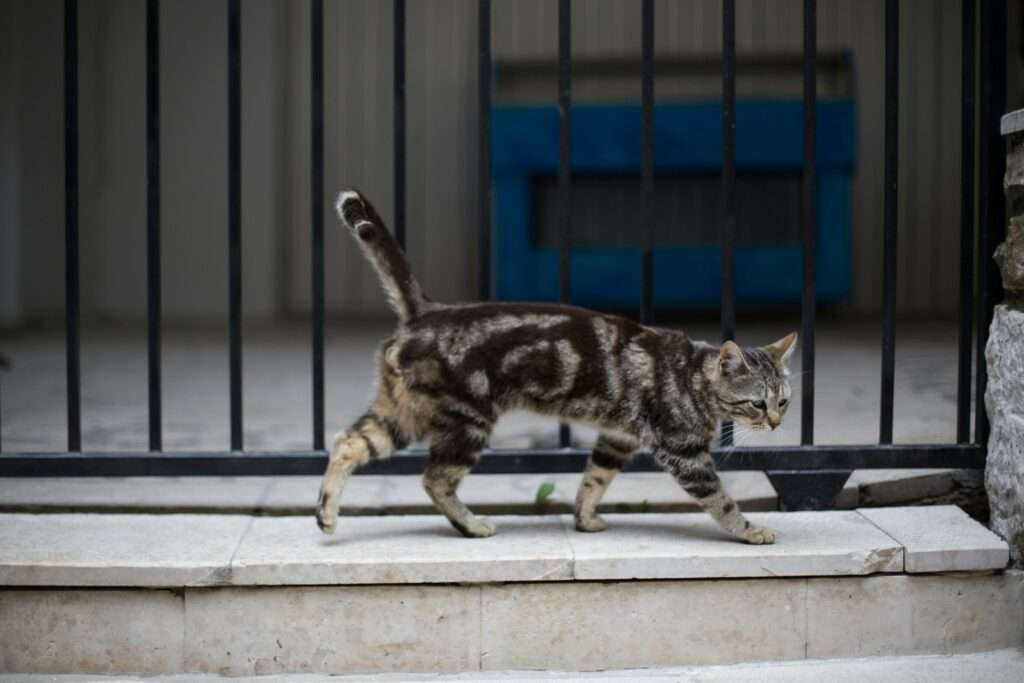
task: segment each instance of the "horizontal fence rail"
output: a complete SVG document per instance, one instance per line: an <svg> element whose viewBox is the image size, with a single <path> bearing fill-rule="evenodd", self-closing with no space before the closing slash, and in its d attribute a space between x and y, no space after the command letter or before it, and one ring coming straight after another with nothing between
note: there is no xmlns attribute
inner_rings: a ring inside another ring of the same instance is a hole
<svg viewBox="0 0 1024 683"><path fill-rule="evenodd" d="M11 454L4 456L4 476L70 476L317 475L323 473L327 460L324 451L174 452L96 452L84 454L48 453ZM725 471L744 470L797 471L815 472L859 469L936 468L981 469L984 465L985 449L977 444L935 444L931 445L884 446L870 445L756 448L717 449L712 452L718 468ZM591 451L578 448L538 448L534 449L484 449L480 463L473 469L476 474L581 472ZM364 474L420 474L428 456L424 448L412 448L398 453L389 459L372 461L358 472ZM626 467L627 471L652 471L660 469L647 454L641 453Z"/></svg>
<svg viewBox="0 0 1024 683"><path fill-rule="evenodd" d="M851 470L868 468L983 468L988 425L982 400L974 399L974 435L971 431L972 384L977 398L984 395L986 376L983 354L977 353L972 377L972 351L984 348L993 307L1000 294L998 275L990 264L992 251L1003 236L1005 213L1000 182L1005 161L997 123L1006 103L1006 1L962 0L960 273L955 444L894 445L895 321L897 295L900 1L884 0L884 81L883 268L879 443L846 447L814 444L815 399L817 108L817 1L802 0L802 60L803 138L799 237L802 249L801 345L801 429L799 446L733 448L730 425L722 425L721 448L713 453L720 470L764 469L778 487L797 474L826 492L805 505L826 506ZM227 197L230 442L224 452L178 452L164 449L161 396L160 53L160 0L147 0L145 29L146 251L149 451L141 452L82 451L81 407L78 165L78 1L64 0L64 71L65 307L67 391L67 451L56 453L2 453L0 476L233 475L320 474L325 467L324 264L324 103L325 84L323 0L309 0L311 337L312 434L310 451L245 451L243 436L242 335L242 287L241 86L243 2L225 0L227 65ZM735 265L737 206L736 165L736 0L723 0L721 14L722 223L719 227L721 262L721 336L724 341L737 335ZM656 16L654 0L635 4L641 27L640 69L637 82L641 105L640 150L643 205L639 228L643 235L639 320L654 321L653 257L655 169ZM570 204L572 193L572 2L551 0L557 7L557 92L552 95L558 111L557 207L559 300L571 303L574 230ZM493 81L491 0L477 3L478 281L481 300L492 297L494 252L491 135ZM406 244L406 42L407 10L405 0L392 0L394 230L399 243ZM558 449L486 449L477 471L486 473L579 471L590 452L572 447L568 426L561 425ZM411 473L421 471L427 453L414 447L363 469L364 473ZM629 469L656 469L651 457L641 454Z"/></svg>

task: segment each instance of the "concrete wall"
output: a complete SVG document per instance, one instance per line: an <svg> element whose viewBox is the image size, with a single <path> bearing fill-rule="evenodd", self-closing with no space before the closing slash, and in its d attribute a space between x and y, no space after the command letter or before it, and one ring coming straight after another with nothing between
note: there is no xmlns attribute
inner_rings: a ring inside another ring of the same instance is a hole
<svg viewBox="0 0 1024 683"><path fill-rule="evenodd" d="M244 303L247 320L309 310L309 84L308 3L246 0L242 11ZM164 298L167 318L223 319L226 309L226 22L223 4L192 0L166 0L162 4L162 94ZM143 4L130 0L96 0L81 5L81 115L83 311L86 317L142 318L145 312L144 61ZM408 229L410 258L430 293L441 300L471 298L476 290L476 4L461 0L419 0L407 3ZM8 0L0 50L4 97L0 107L0 140L17 142L0 150L0 264L0 321L60 316L63 299L62 205L61 2ZM956 0L903 0L901 21L899 310L906 315L943 316L956 313L956 277L933 278L931 273L956 273L958 265L959 193L960 2ZM341 185L356 184L374 197L386 219L392 217L392 3L373 0L326 2L325 186L329 197ZM883 112L883 0L820 0L818 21L819 49L851 51L857 74L857 173L853 185L853 289L850 312L876 313L881 303ZM639 4L628 0L575 0L574 56L638 55L640 45ZM494 4L494 47L496 59L555 57L557 4L550 0L500 0ZM716 53L720 48L719 0L656 0L656 49L660 54ZM327 307L331 313L381 312L384 301L361 257L338 230L327 206ZM800 0L746 0L738 4L737 42L741 53L795 51L802 45ZM17 277L11 275L11 253L17 253Z"/></svg>

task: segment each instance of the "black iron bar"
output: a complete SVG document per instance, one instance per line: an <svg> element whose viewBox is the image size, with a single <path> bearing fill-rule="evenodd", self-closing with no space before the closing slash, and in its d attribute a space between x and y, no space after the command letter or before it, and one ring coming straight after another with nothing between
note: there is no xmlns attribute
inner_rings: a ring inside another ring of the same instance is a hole
<svg viewBox="0 0 1024 683"><path fill-rule="evenodd" d="M161 254L160 215L160 134L159 19L160 5L159 0L148 0L146 13L146 118L147 192L147 288L149 440L149 451L158 451L162 450L162 384L161 361Z"/></svg>
<svg viewBox="0 0 1024 683"><path fill-rule="evenodd" d="M803 272L801 317L801 351L802 355L801 396L801 444L808 445L814 442L814 407L816 292L816 133L817 71L816 0L804 0L803 22L804 26L803 65L803 158L801 204L801 221Z"/></svg>
<svg viewBox="0 0 1024 683"><path fill-rule="evenodd" d="M654 152L653 135L654 81L654 11L653 0L642 0L642 54L641 61L642 155L643 219L644 240L642 255L641 321L645 324L653 324L653 253L654 217Z"/></svg>
<svg viewBox="0 0 1024 683"><path fill-rule="evenodd" d="M312 346L312 447L316 450L324 449L324 210L323 95L324 74L323 53L323 0L312 0L311 5L311 143L311 242Z"/></svg>
<svg viewBox="0 0 1024 683"><path fill-rule="evenodd" d="M393 122L394 156L393 178L394 194L394 234L400 246L404 249L406 245L406 102L405 84L406 78L406 9L404 0L394 0L393 11L393 56L394 64L393 91L394 103Z"/></svg>
<svg viewBox="0 0 1024 683"><path fill-rule="evenodd" d="M240 0L228 0L228 231L229 279L230 427L231 451L243 450L242 361L241 301L241 177L240 54Z"/></svg>
<svg viewBox="0 0 1024 683"><path fill-rule="evenodd" d="M571 6L570 0L559 0L558 50L559 72L558 89L559 127L558 206L558 218L560 229L559 272L559 300L563 303L569 303L571 299L571 270L570 259L572 239L571 202ZM559 443L562 448L568 447L572 441L569 425L562 423L559 429Z"/></svg>
<svg viewBox="0 0 1024 683"><path fill-rule="evenodd" d="M1005 169L1005 145L1000 130L1000 119L1005 110L1007 93L1006 82L1006 55L1007 5L1005 0L987 0L981 3L981 42L979 132L979 223L978 240L979 288L980 292L977 319L976 417L975 443L987 445L990 426L986 412L984 399L987 382L987 371L984 352L995 305L1002 297L1001 276L993 265L992 256L995 247L1005 239L1006 221L1005 198L1002 186Z"/></svg>
<svg viewBox="0 0 1024 683"><path fill-rule="evenodd" d="M884 202L883 304L882 308L883 320L880 434L879 439L880 444L891 444L893 437L894 359L895 343L894 337L897 276L898 215L897 210L898 160L899 18L899 0L886 0L885 9L885 127Z"/></svg>
<svg viewBox="0 0 1024 683"><path fill-rule="evenodd" d="M321 451L275 452L92 452L85 454L49 453L9 453L0 458L0 477L63 476L194 476L317 475L323 473L327 456ZM720 470L806 470L809 474L836 469L949 468L982 469L986 450L977 444L936 444L932 445L866 446L791 446L738 448L712 451ZM484 449L480 463L473 471L482 474L536 472L581 472L590 453L588 449L566 448L562 449ZM420 474L427 458L426 449L408 449L389 459L379 459L360 469L357 474ZM629 470L652 471L659 469L647 453L642 453L629 466Z"/></svg>
<svg viewBox="0 0 1024 683"><path fill-rule="evenodd" d="M960 229L960 290L957 391L957 443L969 443L971 435L971 370L974 285L974 224L975 124L976 12L976 0L962 0L961 115L961 183L960 200L961 204Z"/></svg>
<svg viewBox="0 0 1024 683"><path fill-rule="evenodd" d="M734 340L736 335L735 258L736 201L735 192L735 113L736 57L735 31L736 15L735 0L722 0L722 143L723 148L721 197L723 222L720 235L721 261L721 280L720 321L722 341ZM724 448L733 445L733 422L722 422L720 443Z"/></svg>
<svg viewBox="0 0 1024 683"><path fill-rule="evenodd" d="M65 195L65 299L67 418L68 451L73 452L81 451L80 348L79 270L78 157L78 0L64 0L64 101Z"/></svg>
<svg viewBox="0 0 1024 683"><path fill-rule="evenodd" d="M491 163L491 73L492 69L491 50L491 0L479 0L478 35L478 198L479 206L478 223L478 283L479 299L485 301L491 298L491 270L492 190Z"/></svg>

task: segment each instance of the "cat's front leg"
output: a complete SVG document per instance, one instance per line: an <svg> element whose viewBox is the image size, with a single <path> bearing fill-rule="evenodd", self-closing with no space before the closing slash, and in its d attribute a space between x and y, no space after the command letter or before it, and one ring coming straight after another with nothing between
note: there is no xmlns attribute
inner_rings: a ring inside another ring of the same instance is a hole
<svg viewBox="0 0 1024 683"><path fill-rule="evenodd" d="M724 530L748 543L755 544L770 544L775 542L775 533L767 528L751 524L740 511L735 501L725 492L706 444L695 444L679 443L667 448L659 447L654 450L654 457L697 502Z"/></svg>

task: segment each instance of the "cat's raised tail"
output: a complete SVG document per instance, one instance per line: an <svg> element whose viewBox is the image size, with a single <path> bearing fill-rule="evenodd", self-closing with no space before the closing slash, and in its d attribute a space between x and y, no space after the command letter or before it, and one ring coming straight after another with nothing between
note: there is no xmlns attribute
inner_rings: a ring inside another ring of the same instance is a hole
<svg viewBox="0 0 1024 683"><path fill-rule="evenodd" d="M430 303L413 275L409 264L399 245L387 228L372 204L356 189L348 189L341 192L336 199L335 208L341 220L350 230L378 274L388 299L403 324L417 317Z"/></svg>

